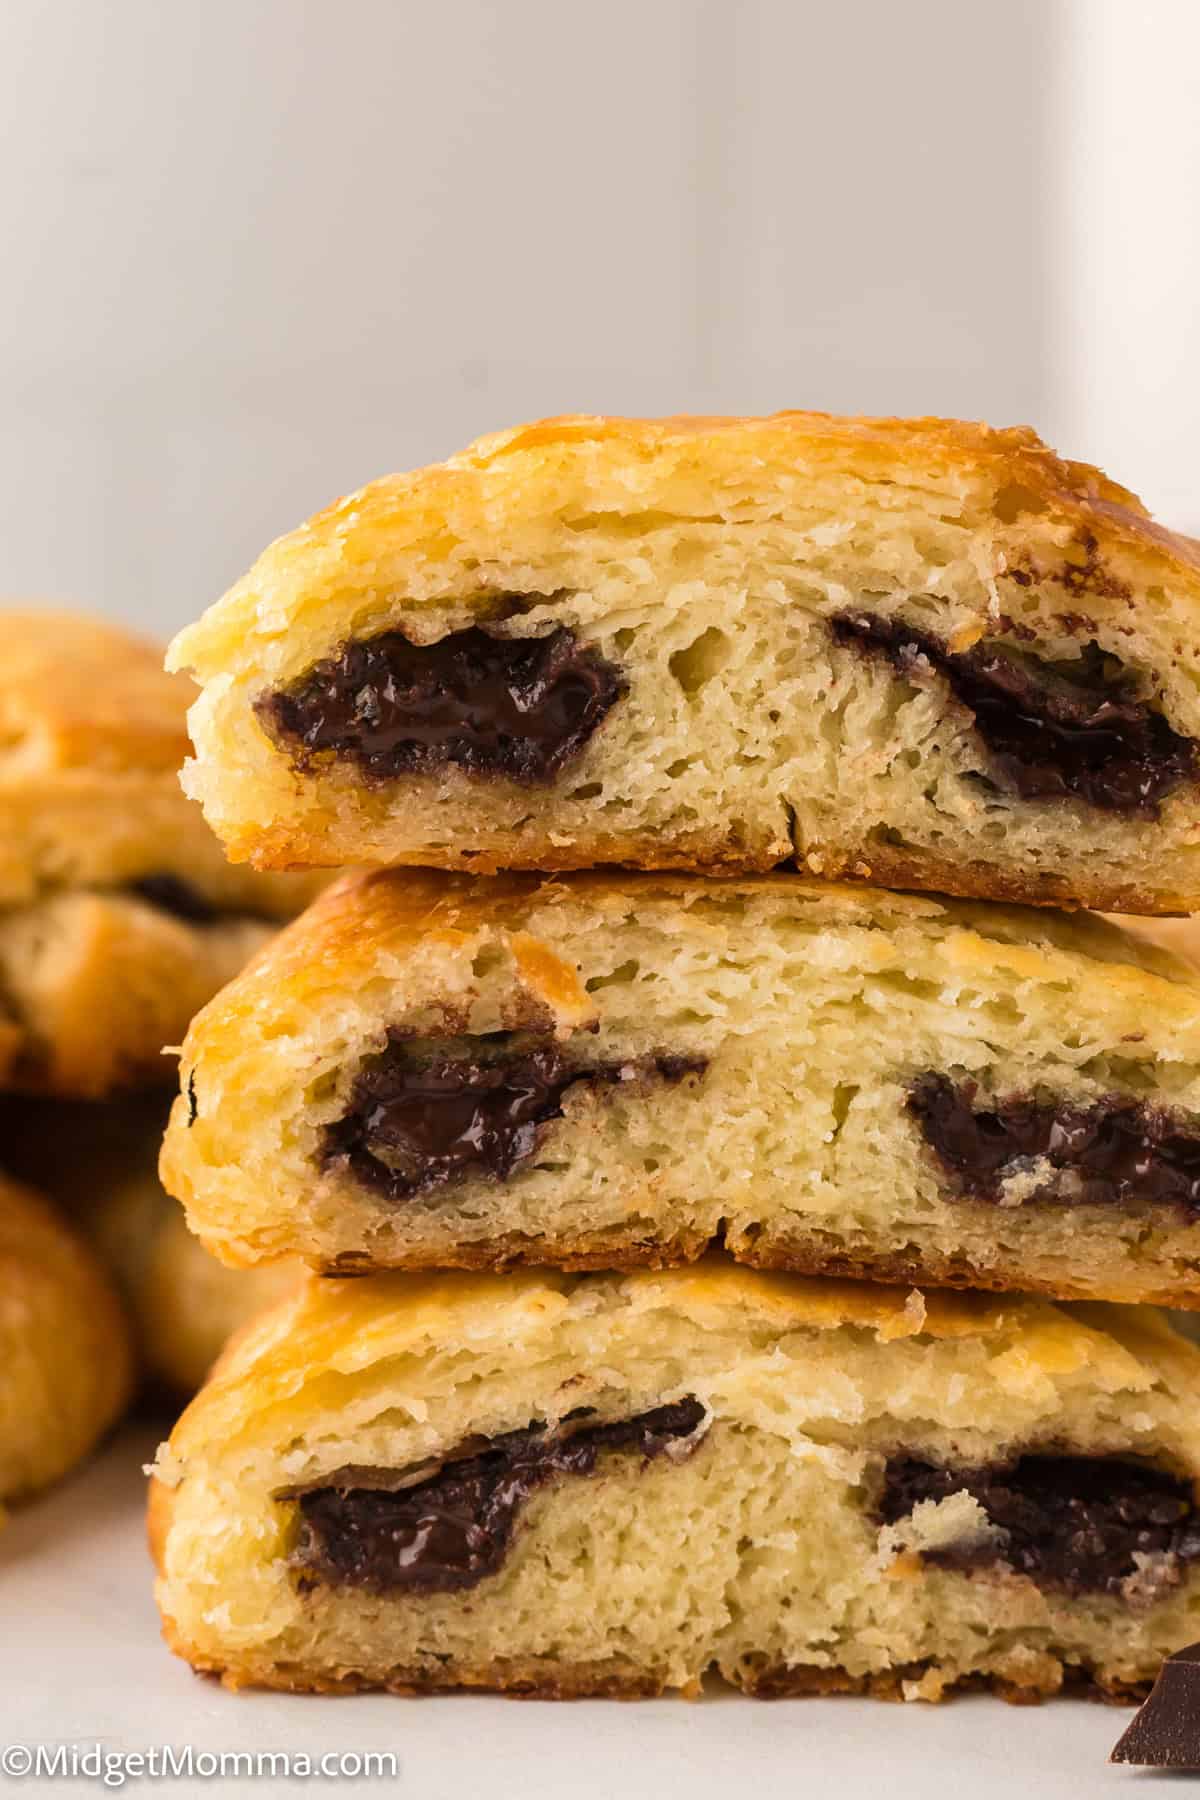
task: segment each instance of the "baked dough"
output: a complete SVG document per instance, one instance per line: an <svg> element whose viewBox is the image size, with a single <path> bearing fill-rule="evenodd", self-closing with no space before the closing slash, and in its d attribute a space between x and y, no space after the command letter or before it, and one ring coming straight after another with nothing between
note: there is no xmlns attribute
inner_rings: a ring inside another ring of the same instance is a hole
<svg viewBox="0 0 1200 1800"><path fill-rule="evenodd" d="M1187 916L1176 918L1113 919L1139 937L1166 950L1194 966L1200 966L1200 916Z"/></svg>
<svg viewBox="0 0 1200 1800"><path fill-rule="evenodd" d="M549 1696L695 1690L710 1669L755 1694L847 1690L933 1700L959 1682L981 1679L1026 1699L1082 1677L1117 1695L1151 1680L1163 1656L1200 1636L1200 1541L1194 1508L1200 1467L1200 1355L1149 1309L1091 1307L1074 1316L1043 1301L942 1295L759 1274L724 1262L652 1276L378 1276L351 1282L314 1279L237 1342L160 1451L150 1509L166 1638L178 1653L231 1684L307 1689L488 1687ZM1158 1491L1164 1524L1142 1537L1135 1522Z"/></svg>
<svg viewBox="0 0 1200 1800"><path fill-rule="evenodd" d="M198 1389L230 1335L290 1290L299 1278L299 1265L285 1260L242 1272L229 1269L212 1257L188 1229L180 1206L163 1191L155 1170L167 1108L158 1094L97 1104L0 1097L0 1163L51 1196L93 1247L122 1292L134 1329L142 1375L153 1385L187 1395Z"/></svg>
<svg viewBox="0 0 1200 1800"><path fill-rule="evenodd" d="M123 1410L131 1392L132 1362L127 1323L116 1295L94 1255L43 1198L6 1177L0 1175L0 1505L21 1499L57 1480L86 1455Z"/></svg>
<svg viewBox="0 0 1200 1800"><path fill-rule="evenodd" d="M171 647L172 666L193 669L205 691L190 715L196 755L185 780L233 857L267 867L404 863L488 872L499 868L570 869L601 864L756 872L793 858L811 874L966 895L1162 914L1200 906L1197 741L1200 737L1200 545L1156 526L1134 496L1085 465L1061 461L1030 431L933 420L871 420L789 412L766 419L557 419L483 439L445 464L376 481L271 546L244 579Z"/></svg>
<svg viewBox="0 0 1200 1800"><path fill-rule="evenodd" d="M233 916L203 926L172 916L146 901L120 893L82 890L53 894L29 905L0 911L0 1082L11 1088L78 1097L99 1097L128 1086L171 1082L176 1067L163 1048L179 1043L193 1014L273 935L274 927L259 920Z"/></svg>
<svg viewBox="0 0 1200 1800"><path fill-rule="evenodd" d="M59 889L128 889L148 880L160 886L169 876L195 904L205 901L214 912L287 919L317 891L312 881L258 876L230 865L197 808L180 791L178 772L188 750L186 714L195 690L191 681L163 672L160 647L109 623L74 612L2 608L0 623L0 907L21 906Z"/></svg>
<svg viewBox="0 0 1200 1800"><path fill-rule="evenodd" d="M717 1239L743 1261L807 1272L1200 1306L1200 980L1190 968L1094 919L809 882L787 874L715 882L649 873L476 878L406 870L345 877L193 1021L160 1167L210 1249L234 1264L294 1253L321 1269L552 1266L614 1268L688 1261Z"/></svg>
<svg viewBox="0 0 1200 1800"><path fill-rule="evenodd" d="M312 877L262 876L229 866L199 810L180 790L177 773L187 747L186 711L192 684L162 672L160 649L111 626L78 614L8 610L0 615L0 1081L27 1089L90 1097L127 1084L171 1079L162 1046L178 1042L191 1016L271 934L272 922L300 910L321 883Z"/></svg>

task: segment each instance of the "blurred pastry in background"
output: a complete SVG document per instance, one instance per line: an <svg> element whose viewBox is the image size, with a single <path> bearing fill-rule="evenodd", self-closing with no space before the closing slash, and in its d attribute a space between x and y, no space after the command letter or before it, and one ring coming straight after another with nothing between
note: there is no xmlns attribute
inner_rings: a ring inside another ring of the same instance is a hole
<svg viewBox="0 0 1200 1800"><path fill-rule="evenodd" d="M4 654L0 666L0 1081L6 1086L73 1096L100 1096L122 1086L171 1082L174 1070L161 1048L180 1039L193 1013L238 970L279 921L301 909L321 882L305 876L259 876L227 865L222 849L179 785L178 772L188 747L185 712L195 691L187 680L163 672L161 648L110 624L68 611L0 610Z"/></svg>
<svg viewBox="0 0 1200 1800"><path fill-rule="evenodd" d="M1142 938L1179 956L1200 968L1200 914L1171 918L1154 918L1113 917L1115 922Z"/></svg>
<svg viewBox="0 0 1200 1800"><path fill-rule="evenodd" d="M200 1385L231 1333L292 1288L300 1265L285 1260L253 1271L233 1271L220 1264L188 1229L181 1207L162 1190L156 1168L167 1103L155 1094L104 1103L66 1103L7 1096L0 1098L0 1163L52 1195L94 1249L126 1300L144 1378L174 1393L191 1393Z"/></svg>
<svg viewBox="0 0 1200 1800"><path fill-rule="evenodd" d="M134 1361L126 1317L114 1287L96 1255L41 1196L0 1175L0 1514L6 1503L25 1498L60 1478L89 1452L124 1409L133 1387Z"/></svg>

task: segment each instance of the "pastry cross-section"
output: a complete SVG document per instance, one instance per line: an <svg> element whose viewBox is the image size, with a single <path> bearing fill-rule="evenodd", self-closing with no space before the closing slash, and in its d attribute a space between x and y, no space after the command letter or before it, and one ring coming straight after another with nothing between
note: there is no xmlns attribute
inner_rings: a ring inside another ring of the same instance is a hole
<svg viewBox="0 0 1200 1800"><path fill-rule="evenodd" d="M1143 1689L1163 1659L1200 1633L1200 1355L1151 1309L1092 1307L1075 1314L1044 1301L941 1295L756 1273L719 1261L660 1274L374 1277L311 1282L238 1341L160 1451L150 1507L167 1641L195 1666L232 1684L316 1690L490 1688L542 1695L691 1692L711 1673L759 1695L856 1690L932 1700L958 1683L982 1679L1021 1699L1088 1682L1115 1696Z"/></svg>
<svg viewBox="0 0 1200 1800"><path fill-rule="evenodd" d="M403 870L345 877L198 1016L188 1035L161 1170L209 1248L235 1264L294 1253L328 1272L533 1264L604 1269L687 1262L719 1242L742 1262L803 1272L1200 1306L1200 981L1191 967L1095 919L816 883L790 875L710 881L646 873L482 878Z"/></svg>
<svg viewBox="0 0 1200 1800"><path fill-rule="evenodd" d="M483 439L444 464L375 481L269 547L245 577L172 647L173 667L192 669L204 690L190 717L196 755L185 780L234 858L267 867L409 864L475 871L626 866L757 873L788 861L817 876L990 898L1169 914L1200 902L1200 548L1154 523L1136 498L1092 467L1059 459L1028 428L787 413L761 419L557 419Z"/></svg>

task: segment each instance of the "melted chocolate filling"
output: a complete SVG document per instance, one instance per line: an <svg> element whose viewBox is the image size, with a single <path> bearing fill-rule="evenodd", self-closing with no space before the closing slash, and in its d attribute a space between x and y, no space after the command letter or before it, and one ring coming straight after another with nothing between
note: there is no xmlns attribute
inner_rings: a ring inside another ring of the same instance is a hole
<svg viewBox="0 0 1200 1800"><path fill-rule="evenodd" d="M428 1478L391 1490L380 1486L381 1472L371 1471L372 1485L357 1485L364 1471L346 1471L346 1483L335 1477L320 1487L282 1498L297 1498L301 1521L300 1540L291 1560L307 1585L319 1582L383 1591L446 1592L467 1589L500 1570L509 1551L520 1511L530 1495L555 1478L592 1475L603 1452L633 1451L648 1462L672 1447L694 1449L706 1409L691 1396L622 1421L592 1425L577 1414L552 1431L539 1424L489 1440L477 1453L451 1459Z"/></svg>
<svg viewBox="0 0 1200 1800"><path fill-rule="evenodd" d="M547 1123L561 1117L564 1093L578 1082L613 1084L649 1075L670 1083L705 1070L704 1060L666 1054L630 1062L580 1066L552 1041L514 1050L508 1035L470 1040L474 1054L419 1060L403 1037L393 1032L385 1050L366 1065L354 1081L346 1111L325 1129L323 1165L347 1167L361 1183L397 1201L480 1174L503 1181L535 1151Z"/></svg>
<svg viewBox="0 0 1200 1800"><path fill-rule="evenodd" d="M839 615L831 622L835 642L886 656L898 671L918 681L931 670L946 680L956 700L968 709L989 756L996 785L1027 799L1074 797L1100 810L1156 817L1160 800L1187 781L1195 780L1199 769L1196 741L1177 734L1160 714L1134 696L1132 678L1119 671L1109 675L1112 662L1093 641L1077 661L1062 666L1000 645L983 643L961 653L952 653L936 636L897 620L856 612Z"/></svg>
<svg viewBox="0 0 1200 1800"><path fill-rule="evenodd" d="M202 893L185 880L170 873L151 873L130 884L128 891L159 910L187 922L199 925L213 924L221 917L221 911Z"/></svg>
<svg viewBox="0 0 1200 1800"><path fill-rule="evenodd" d="M481 775L499 774L527 783L550 779L584 746L627 687L618 669L593 651L579 646L573 632L563 627L536 638L501 637L473 626L428 645L416 645L397 632L348 643L335 656L321 662L290 687L265 694L255 702L255 712L270 734L289 749L296 766L305 767L317 753L330 752L357 765L366 779L377 783L402 774L435 772L450 764Z"/></svg>
<svg viewBox="0 0 1200 1800"><path fill-rule="evenodd" d="M1160 1470L1110 1457L1033 1455L982 1467L949 1468L901 1454L888 1460L877 1517L888 1526L906 1518L921 1501L941 1501L965 1489L976 1501L992 1524L1004 1531L1003 1541L974 1541L921 1552L926 1563L965 1571L1003 1564L1045 1586L1074 1593L1119 1592L1125 1580L1139 1573L1136 1555L1170 1558L1175 1565L1200 1559L1200 1521L1188 1484Z"/></svg>
<svg viewBox="0 0 1200 1800"><path fill-rule="evenodd" d="M974 1082L954 1083L942 1073L928 1072L911 1084L906 1106L961 1196L995 1202L1003 1197L1003 1183L1042 1162L1053 1172L1023 1200L1061 1204L1119 1205L1150 1202L1173 1207L1190 1222L1200 1217L1200 1122L1186 1120L1126 1096L1110 1095L1089 1104L1051 1103L1020 1097L1005 1099L986 1110L973 1110Z"/></svg>

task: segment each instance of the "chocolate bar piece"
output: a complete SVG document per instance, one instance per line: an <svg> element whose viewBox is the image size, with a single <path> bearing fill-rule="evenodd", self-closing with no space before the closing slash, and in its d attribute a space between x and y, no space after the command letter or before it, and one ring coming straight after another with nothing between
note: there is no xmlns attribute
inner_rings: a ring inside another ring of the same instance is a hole
<svg viewBox="0 0 1200 1800"><path fill-rule="evenodd" d="M1200 1770L1200 1642L1186 1647L1166 1658L1150 1694L1115 1747L1109 1761L1151 1767Z"/></svg>

